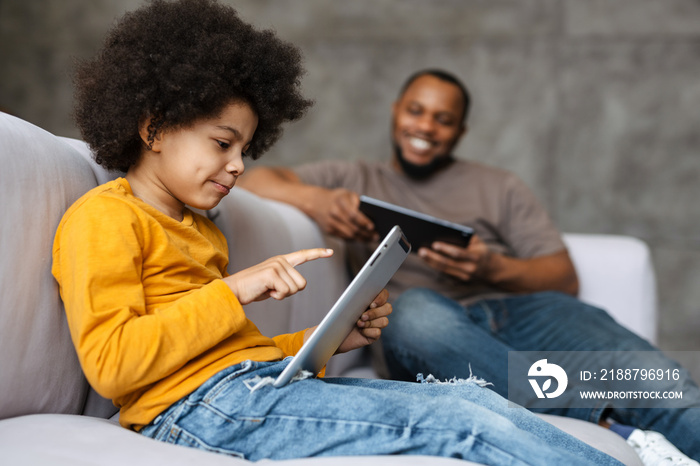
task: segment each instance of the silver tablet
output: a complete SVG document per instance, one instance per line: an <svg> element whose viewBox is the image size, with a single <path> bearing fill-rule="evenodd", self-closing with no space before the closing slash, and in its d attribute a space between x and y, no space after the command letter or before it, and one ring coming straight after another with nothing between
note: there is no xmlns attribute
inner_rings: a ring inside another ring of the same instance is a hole
<svg viewBox="0 0 700 466"><path fill-rule="evenodd" d="M411 246L399 226L394 226L382 241L315 330L292 360L274 382L273 386L282 387L301 371L308 371L316 375L320 372L337 349L355 326L357 321L374 299L382 290L410 253Z"/></svg>

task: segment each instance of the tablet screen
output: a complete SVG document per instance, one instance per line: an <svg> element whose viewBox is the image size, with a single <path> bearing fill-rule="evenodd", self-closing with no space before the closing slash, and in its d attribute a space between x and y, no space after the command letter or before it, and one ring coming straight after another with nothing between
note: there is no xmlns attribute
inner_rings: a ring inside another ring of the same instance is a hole
<svg viewBox="0 0 700 466"><path fill-rule="evenodd" d="M360 210L373 222L378 233L384 236L395 225L399 225L412 245L414 252L423 247L430 247L433 242L439 241L464 247L468 245L474 230L469 227L441 219L419 212L366 196L360 196Z"/></svg>

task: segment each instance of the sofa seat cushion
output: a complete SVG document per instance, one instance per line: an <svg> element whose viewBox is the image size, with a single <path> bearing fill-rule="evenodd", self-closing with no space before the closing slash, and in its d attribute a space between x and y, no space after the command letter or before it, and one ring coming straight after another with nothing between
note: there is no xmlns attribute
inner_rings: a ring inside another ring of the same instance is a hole
<svg viewBox="0 0 700 466"><path fill-rule="evenodd" d="M559 416L543 414L537 414L539 417L567 433L617 459L627 466L644 466L640 459L634 451L621 436L608 429L602 427L592 423L576 419Z"/></svg>
<svg viewBox="0 0 700 466"><path fill-rule="evenodd" d="M3 465L30 465L73 466L83 464L98 464L102 466L150 466L154 464L166 464L170 466L189 466L193 465L222 466L249 465L254 463L242 459L159 442L123 428L110 420L73 415L43 414L26 416L0 421L0 447ZM313 465L324 466L354 466L358 464L390 466L432 465L441 466L474 464L452 459L419 456L366 456L359 461L357 457L325 457L280 461L261 461L289 466Z"/></svg>

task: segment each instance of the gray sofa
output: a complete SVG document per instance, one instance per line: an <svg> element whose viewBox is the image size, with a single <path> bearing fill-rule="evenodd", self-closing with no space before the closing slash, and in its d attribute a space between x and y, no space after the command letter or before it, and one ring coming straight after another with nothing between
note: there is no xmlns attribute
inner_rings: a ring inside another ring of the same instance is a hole
<svg viewBox="0 0 700 466"><path fill-rule="evenodd" d="M246 465L245 460L159 443L120 427L115 420L116 408L91 390L81 371L70 338L56 284L51 275L51 248L55 229L65 209L84 192L118 174L104 172L92 162L86 145L80 141L57 137L20 119L0 113L0 208L2 212L0 228L0 459L2 465L154 465ZM299 267L310 283L306 290L291 298L280 302L269 300L249 306L248 313L265 334L276 334L315 325L349 281L342 258L342 244L325 238L308 218L290 206L262 199L242 189L235 189L210 215L228 237L231 256L230 270L239 270L273 255L329 243L338 250L332 259L305 264ZM656 316L653 271L646 246L634 238L590 235L565 235L582 280L582 298L609 308L617 319L653 342ZM638 459L621 438L600 427L580 421L544 415L547 420L629 464L638 464ZM366 351L358 351L334 357L328 365L328 375L374 376ZM362 464L465 464L456 460L416 457L363 457ZM358 457L304 459L280 462L288 465L313 464L357 464Z"/></svg>

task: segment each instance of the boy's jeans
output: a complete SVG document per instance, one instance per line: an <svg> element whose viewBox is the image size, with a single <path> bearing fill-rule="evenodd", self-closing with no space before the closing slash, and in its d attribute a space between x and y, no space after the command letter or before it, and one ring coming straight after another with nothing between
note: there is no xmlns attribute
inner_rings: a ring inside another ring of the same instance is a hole
<svg viewBox="0 0 700 466"><path fill-rule="evenodd" d="M379 380L336 378L297 380L278 390L263 382L276 378L286 364L287 360L279 362L259 362L247 361L218 373L189 396L176 403L141 430L142 434L163 441L256 460L322 456L400 454L445 456L498 465L543 464L620 464L611 458L557 429L522 408L509 407L506 400L472 382L444 383L415 383Z"/></svg>
<svg viewBox="0 0 700 466"><path fill-rule="evenodd" d="M565 294L554 292L545 292L499 299L486 299L465 307L430 290L418 288L404 292L394 303L389 325L382 333L382 341L387 364L392 377L401 380L415 380L415 373L428 371L440 379L469 376L470 372L494 384L487 386L504 397L508 397L508 351L572 351L571 357L589 357L583 351L629 351L632 359L624 367L642 368L677 367L682 375L676 390L683 390L683 399L673 401L680 408L624 409L605 400L589 408L568 408L550 409L545 412L597 422L602 418L609 417L619 422L643 429L661 432L677 447L696 460L700 460L700 443L697 438L700 427L700 391L686 370L667 358L647 342L618 324L604 311ZM573 359L565 367L586 367ZM521 366L528 367L533 361L523 361Z"/></svg>

